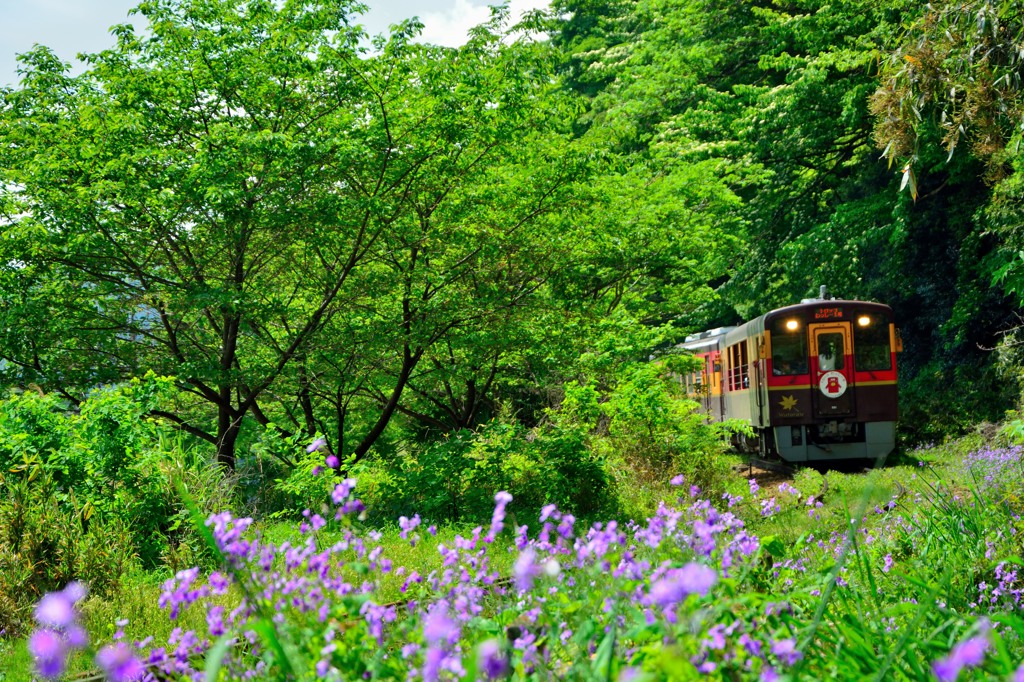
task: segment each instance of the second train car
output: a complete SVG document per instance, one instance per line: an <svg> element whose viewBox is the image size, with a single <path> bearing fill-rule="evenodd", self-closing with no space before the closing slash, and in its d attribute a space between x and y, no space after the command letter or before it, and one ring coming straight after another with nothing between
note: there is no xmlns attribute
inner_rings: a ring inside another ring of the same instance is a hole
<svg viewBox="0 0 1024 682"><path fill-rule="evenodd" d="M703 360L703 369L685 378L689 394L700 402L703 410L711 420L738 419L749 423L756 437L745 445L790 462L848 459L875 459L886 456L895 448L895 427L898 414L896 357L902 346L890 306L874 302L829 299L823 286L820 297L771 311L744 324L690 335L681 346Z"/></svg>

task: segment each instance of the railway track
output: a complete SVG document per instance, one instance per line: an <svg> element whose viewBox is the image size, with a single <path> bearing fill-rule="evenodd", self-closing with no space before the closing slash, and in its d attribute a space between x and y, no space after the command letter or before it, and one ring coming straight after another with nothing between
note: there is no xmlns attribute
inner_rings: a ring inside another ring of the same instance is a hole
<svg viewBox="0 0 1024 682"><path fill-rule="evenodd" d="M798 469L798 467L781 461L771 460L755 457L749 457L747 463L746 468L749 474L753 475L754 468L760 469L785 476L790 477L794 476Z"/></svg>
<svg viewBox="0 0 1024 682"><path fill-rule="evenodd" d="M733 465L733 470L748 478L754 478L763 486L771 486L776 485L784 480L791 481L802 466L791 464L778 460L771 460L749 455L743 455L743 464ZM828 480L822 476L821 489L814 497L817 501L823 500L829 489Z"/></svg>

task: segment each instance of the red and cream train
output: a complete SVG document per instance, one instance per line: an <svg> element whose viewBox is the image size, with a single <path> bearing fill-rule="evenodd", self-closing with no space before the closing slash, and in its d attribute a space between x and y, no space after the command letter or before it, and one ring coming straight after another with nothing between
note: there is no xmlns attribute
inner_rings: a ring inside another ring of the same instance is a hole
<svg viewBox="0 0 1024 682"><path fill-rule="evenodd" d="M748 422L756 435L753 443L763 455L776 455L789 462L885 457L894 449L897 412L897 383L896 354L902 350L891 308L880 303L829 299L823 286L820 298L771 311L745 324L690 335L681 346L703 360L703 369L686 377L688 393L700 402L704 412L713 420L736 419Z"/></svg>

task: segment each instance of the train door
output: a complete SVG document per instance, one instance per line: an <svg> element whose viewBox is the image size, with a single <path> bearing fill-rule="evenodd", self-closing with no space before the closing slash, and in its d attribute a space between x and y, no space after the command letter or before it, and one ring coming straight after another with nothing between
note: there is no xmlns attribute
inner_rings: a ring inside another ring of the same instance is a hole
<svg viewBox="0 0 1024 682"><path fill-rule="evenodd" d="M845 417L854 415L852 351L850 323L845 322L834 322L809 325L811 341L812 391L812 400L815 417Z"/></svg>
<svg viewBox="0 0 1024 682"><path fill-rule="evenodd" d="M722 420L724 417L724 397L721 384L721 360L719 351L712 351L709 355L711 362L711 391L713 410L716 420Z"/></svg>
<svg viewBox="0 0 1024 682"><path fill-rule="evenodd" d="M711 373L712 359L710 354L703 356L704 364L701 370L702 406L705 414L713 415L712 406L712 396Z"/></svg>
<svg viewBox="0 0 1024 682"><path fill-rule="evenodd" d="M756 404L757 426L763 426L767 425L768 421L765 417L764 409L766 400L766 383L764 373L765 365L764 360L767 356L765 340L764 335L759 335L756 339L756 353L752 355L755 358L754 363L754 371L755 379L753 388L755 392Z"/></svg>

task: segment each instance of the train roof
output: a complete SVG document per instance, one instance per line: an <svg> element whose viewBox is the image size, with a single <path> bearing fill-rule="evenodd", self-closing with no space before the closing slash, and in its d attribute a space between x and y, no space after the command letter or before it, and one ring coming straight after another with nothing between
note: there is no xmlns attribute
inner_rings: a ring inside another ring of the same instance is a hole
<svg viewBox="0 0 1024 682"><path fill-rule="evenodd" d="M817 308L828 307L854 307L864 309L876 309L891 312L891 308L887 305L871 301L830 299L804 299L800 303L769 311L757 319L767 319L801 312Z"/></svg>
<svg viewBox="0 0 1024 682"><path fill-rule="evenodd" d="M739 337L747 336L750 325L763 330L767 322L781 316L794 315L806 315L812 310L831 307L852 308L863 310L876 310L892 314L891 307L878 302L829 298L817 298L813 299L804 299L799 303L771 310L741 325L723 327L688 335L683 343L677 344L674 348L695 351L699 351L717 346L722 338L728 335L732 338L726 344L734 342L738 333Z"/></svg>
<svg viewBox="0 0 1024 682"><path fill-rule="evenodd" d="M719 338L725 335L736 327L731 326L727 327L722 327L694 334L688 335L682 344L679 344L675 347L687 350L698 350L711 347L717 345Z"/></svg>

